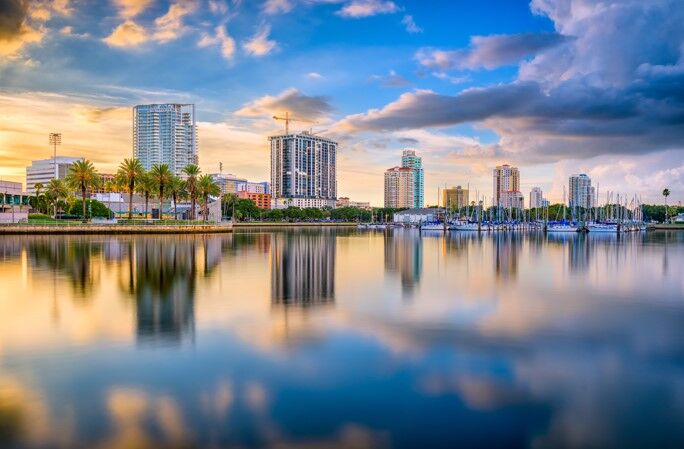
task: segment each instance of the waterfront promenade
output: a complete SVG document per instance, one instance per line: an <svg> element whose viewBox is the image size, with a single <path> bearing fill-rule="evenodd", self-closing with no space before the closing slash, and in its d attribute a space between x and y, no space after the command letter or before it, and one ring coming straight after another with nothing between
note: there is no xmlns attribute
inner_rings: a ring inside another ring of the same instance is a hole
<svg viewBox="0 0 684 449"><path fill-rule="evenodd" d="M234 231L232 223L220 224L104 224L78 223L40 224L32 224L18 224L0 225L0 235L16 235L53 234L57 235L70 234L108 234L112 235L129 234L181 234L186 233L190 234L207 233L229 233Z"/></svg>

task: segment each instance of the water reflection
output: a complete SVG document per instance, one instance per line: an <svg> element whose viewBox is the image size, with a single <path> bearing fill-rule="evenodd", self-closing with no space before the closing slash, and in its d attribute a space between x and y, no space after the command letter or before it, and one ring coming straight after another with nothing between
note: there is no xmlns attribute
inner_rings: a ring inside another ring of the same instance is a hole
<svg viewBox="0 0 684 449"><path fill-rule="evenodd" d="M412 297L414 290L419 284L421 279L423 262L423 240L419 231L413 230L398 229L384 234L384 259L385 271L391 276L398 273L400 278L403 298L408 299Z"/></svg>
<svg viewBox="0 0 684 449"><path fill-rule="evenodd" d="M473 234L430 235L407 232L306 232L245 233L217 236L35 238L0 238L0 279L4 288L0 303L0 448L94 447L119 448L224 447L378 447L627 448L684 446L684 397L681 386L684 369L684 285L679 268L684 262L684 234L647 233L624 236L481 235ZM56 323L49 320L53 297L59 297L61 319ZM396 299L399 286L411 302Z"/></svg>
<svg viewBox="0 0 684 449"><path fill-rule="evenodd" d="M333 233L326 231L319 232L281 233L274 235L271 244L271 293L272 303L278 305L287 305L308 306L335 302L335 272L336 238Z"/></svg>

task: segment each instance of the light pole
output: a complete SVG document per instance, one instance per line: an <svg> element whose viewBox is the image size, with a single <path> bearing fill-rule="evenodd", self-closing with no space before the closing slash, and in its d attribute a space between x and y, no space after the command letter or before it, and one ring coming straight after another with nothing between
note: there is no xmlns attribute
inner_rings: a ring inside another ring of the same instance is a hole
<svg viewBox="0 0 684 449"><path fill-rule="evenodd" d="M57 151L56 149L58 145L61 145L62 141L62 137L61 133L49 133L49 144L53 146L53 152L54 172L54 176L57 180L59 177L57 161Z"/></svg>

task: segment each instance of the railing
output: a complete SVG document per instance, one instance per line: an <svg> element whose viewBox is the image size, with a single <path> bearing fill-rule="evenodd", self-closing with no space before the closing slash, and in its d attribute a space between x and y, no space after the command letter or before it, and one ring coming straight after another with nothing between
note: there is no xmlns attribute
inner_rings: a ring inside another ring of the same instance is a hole
<svg viewBox="0 0 684 449"><path fill-rule="evenodd" d="M176 226L180 227L187 226L216 226L222 224L211 221L193 220L169 220L147 219L120 219L116 221L100 221L64 220L55 220L29 219L28 221L17 223L0 223L0 226L7 227L35 226L56 227L101 226L109 226L113 227L122 226Z"/></svg>

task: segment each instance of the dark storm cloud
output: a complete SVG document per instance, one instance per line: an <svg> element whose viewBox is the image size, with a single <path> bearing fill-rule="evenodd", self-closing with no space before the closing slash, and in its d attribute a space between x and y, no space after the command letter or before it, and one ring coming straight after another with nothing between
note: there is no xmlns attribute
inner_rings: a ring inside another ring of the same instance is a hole
<svg viewBox="0 0 684 449"><path fill-rule="evenodd" d="M22 33L22 25L26 17L27 13L28 2L21 0L0 0L0 39L9 40Z"/></svg>
<svg viewBox="0 0 684 449"><path fill-rule="evenodd" d="M570 39L566 36L555 33L525 33L512 35L472 36L469 48L456 50L422 49L416 54L416 58L422 65L433 68L446 69L469 69L484 68L491 69L504 65L516 63L522 59L544 50L558 45Z"/></svg>
<svg viewBox="0 0 684 449"><path fill-rule="evenodd" d="M302 93L294 88L290 88L275 96L263 96L243 106L240 110L236 111L236 115L256 117L261 116L267 116L275 114L282 114L286 111L299 118L315 120L327 116L333 109L329 102L329 98L322 96L309 96Z"/></svg>

